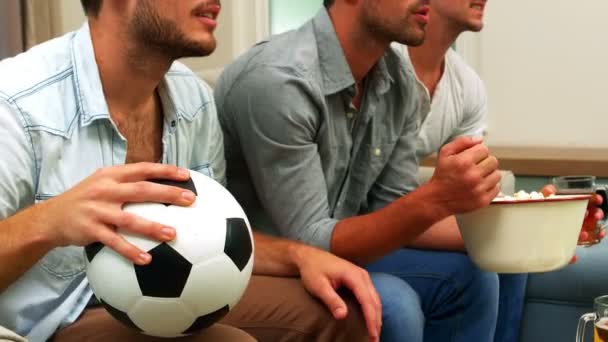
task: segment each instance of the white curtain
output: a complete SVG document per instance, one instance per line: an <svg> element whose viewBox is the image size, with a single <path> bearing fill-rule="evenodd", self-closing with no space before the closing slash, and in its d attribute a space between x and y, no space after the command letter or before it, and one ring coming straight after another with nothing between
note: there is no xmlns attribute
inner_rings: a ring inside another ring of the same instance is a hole
<svg viewBox="0 0 608 342"><path fill-rule="evenodd" d="M26 49L62 34L61 30L59 10L59 2L56 0L22 0L23 9L25 45Z"/></svg>

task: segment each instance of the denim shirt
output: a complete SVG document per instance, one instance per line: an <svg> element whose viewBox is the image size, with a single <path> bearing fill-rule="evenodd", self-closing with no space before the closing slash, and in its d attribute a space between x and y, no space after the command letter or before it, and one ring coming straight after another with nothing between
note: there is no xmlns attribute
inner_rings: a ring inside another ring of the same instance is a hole
<svg viewBox="0 0 608 342"><path fill-rule="evenodd" d="M81 29L35 47L23 54L0 63L0 219L4 219L27 207L63 193L99 168L124 164L128 144L111 120L101 83L88 26L86 22ZM55 248L0 295L0 324L34 341L46 340L59 328L71 323L81 314L92 294L87 282L82 248L78 247ZM200 171L225 184L223 140L210 88L185 67L176 62L165 76L158 89L164 112L162 140L163 147L162 162Z"/></svg>
<svg viewBox="0 0 608 342"><path fill-rule="evenodd" d="M417 133L418 98L414 75L398 52L389 48L366 77L364 97L359 111L351 105L355 92L355 82L330 18L324 8L313 19L298 29L272 38L257 45L225 69L214 89L219 116L225 139L228 187L245 208L254 227L328 249L335 224L341 219L378 210L417 187L417 161L415 153Z"/></svg>

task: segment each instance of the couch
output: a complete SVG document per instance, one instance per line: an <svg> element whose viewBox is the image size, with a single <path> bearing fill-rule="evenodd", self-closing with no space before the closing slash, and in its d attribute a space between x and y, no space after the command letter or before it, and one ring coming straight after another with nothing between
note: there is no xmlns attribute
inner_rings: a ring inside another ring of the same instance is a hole
<svg viewBox="0 0 608 342"><path fill-rule="evenodd" d="M578 320L582 314L593 310L593 299L598 296L608 294L608 242L605 240L597 245L590 247L577 247L577 262L560 270L544 273L531 274L528 279L524 312L520 333L520 341L525 342L547 341L556 342L571 342L575 340L576 331ZM593 332L590 324L587 329L586 338L592 336Z"/></svg>

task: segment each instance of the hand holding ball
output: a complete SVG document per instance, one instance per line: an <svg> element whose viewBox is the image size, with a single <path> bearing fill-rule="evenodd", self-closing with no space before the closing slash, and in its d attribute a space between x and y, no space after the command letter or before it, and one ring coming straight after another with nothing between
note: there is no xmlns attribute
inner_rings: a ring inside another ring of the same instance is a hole
<svg viewBox="0 0 608 342"><path fill-rule="evenodd" d="M111 314L123 323L148 335L164 337L172 337L190 334L207 327L222 318L240 299L249 281L253 266L253 241L250 226L243 210L238 203L224 187L210 178L190 170L191 180L182 183L170 182L165 184L187 188L197 194L197 200L189 207L183 207L158 203L139 203L125 205L124 210L156 222L176 228L176 239L167 244L119 231L128 241L152 255L151 263L144 266L135 265L111 249L99 243L86 246L87 274L92 289L98 299Z"/></svg>

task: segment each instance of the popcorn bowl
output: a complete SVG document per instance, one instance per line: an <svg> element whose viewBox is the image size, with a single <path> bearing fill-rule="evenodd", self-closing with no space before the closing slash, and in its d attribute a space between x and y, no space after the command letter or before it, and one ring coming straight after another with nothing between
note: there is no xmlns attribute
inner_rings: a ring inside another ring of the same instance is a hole
<svg viewBox="0 0 608 342"><path fill-rule="evenodd" d="M544 272L558 269L568 264L574 255L590 195L555 195L545 198L524 199L508 198L497 198L487 207L468 213L455 216L468 253L474 263L484 270L500 273L517 273Z"/></svg>

